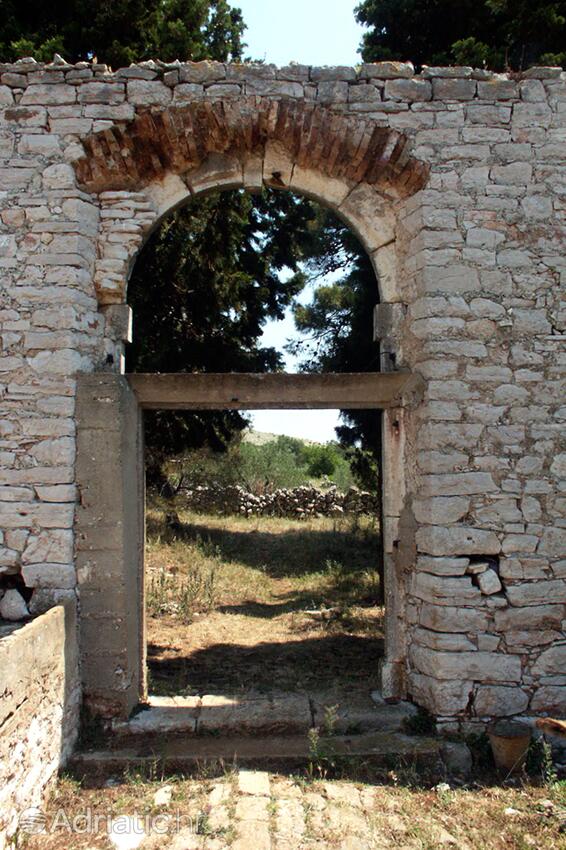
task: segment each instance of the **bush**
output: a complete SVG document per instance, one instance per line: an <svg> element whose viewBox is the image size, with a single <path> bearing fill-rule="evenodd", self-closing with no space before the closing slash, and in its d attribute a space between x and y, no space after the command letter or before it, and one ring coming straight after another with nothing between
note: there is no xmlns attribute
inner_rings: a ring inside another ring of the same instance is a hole
<svg viewBox="0 0 566 850"><path fill-rule="evenodd" d="M243 443L240 448L240 455L241 463L240 468L241 480L249 491L256 494L275 489L296 487L308 482L308 473L305 467L298 462L296 455L292 448L278 441L271 441L262 445L256 445L249 443Z"/></svg>
<svg viewBox="0 0 566 850"><path fill-rule="evenodd" d="M224 452L215 452L207 448L192 451L169 462L166 469L168 479L174 492L182 487L191 489L203 485L217 485L223 487L238 484L257 495L280 488L293 488L325 479L344 493L354 484L355 478L348 455L336 442L324 445L304 443L301 439L285 436L279 437L263 444L236 441Z"/></svg>
<svg viewBox="0 0 566 850"><path fill-rule="evenodd" d="M338 453L334 446L330 445L310 445L303 448L303 456L307 469L309 475L315 478L320 478L324 476L331 476L335 470L338 457Z"/></svg>

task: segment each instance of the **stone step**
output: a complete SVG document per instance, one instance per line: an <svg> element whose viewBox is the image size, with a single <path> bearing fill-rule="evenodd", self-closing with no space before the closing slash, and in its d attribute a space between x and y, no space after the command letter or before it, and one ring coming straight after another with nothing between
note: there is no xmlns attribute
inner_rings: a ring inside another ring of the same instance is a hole
<svg viewBox="0 0 566 850"><path fill-rule="evenodd" d="M317 692L312 694L295 693L197 696L191 697L151 697L148 703L127 721L114 723L109 745L121 747L141 736L145 738L166 734L239 736L255 734L287 735L305 733L315 726L335 734L365 734L373 732L402 732L406 721L416 714L416 707L406 701L387 705L376 692L338 701L334 692Z"/></svg>
<svg viewBox="0 0 566 850"><path fill-rule="evenodd" d="M442 745L438 739L381 732L363 735L320 737L315 756L307 735L279 736L246 736L232 737L163 735L150 742L144 737L124 748L76 752L68 767L75 776L88 783L96 784L110 777L137 770L146 774L163 773L180 773L190 775L205 768L221 770L233 766L265 770L291 770L303 768L311 761L327 764L326 760L339 760L344 766L362 763L392 768L405 764L442 773Z"/></svg>

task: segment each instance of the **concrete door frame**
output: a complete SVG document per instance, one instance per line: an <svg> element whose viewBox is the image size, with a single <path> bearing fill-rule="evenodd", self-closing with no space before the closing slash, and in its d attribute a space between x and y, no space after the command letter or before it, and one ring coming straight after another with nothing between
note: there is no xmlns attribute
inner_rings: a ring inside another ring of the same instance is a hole
<svg viewBox="0 0 566 850"><path fill-rule="evenodd" d="M422 379L408 371L391 372L300 374L276 373L176 373L171 374L129 373L126 377L142 409L187 410L344 409L389 409L403 407L422 387Z"/></svg>
<svg viewBox="0 0 566 850"><path fill-rule="evenodd" d="M108 716L126 718L137 705L147 700L144 548L145 544L145 497L142 413L144 409L336 409L382 409L390 421L398 422L405 406L412 405L419 394L421 381L409 372L389 373L306 375L268 375L246 374L202 375L118 375L109 373L79 376L77 398L78 447L77 478L81 496L76 518L78 571L81 605L81 653L85 699L92 711ZM394 578L390 575L391 561L384 550L386 604L393 607L387 613L385 630L386 658L391 656L390 648L400 652ZM384 683L394 696L401 696L397 682Z"/></svg>

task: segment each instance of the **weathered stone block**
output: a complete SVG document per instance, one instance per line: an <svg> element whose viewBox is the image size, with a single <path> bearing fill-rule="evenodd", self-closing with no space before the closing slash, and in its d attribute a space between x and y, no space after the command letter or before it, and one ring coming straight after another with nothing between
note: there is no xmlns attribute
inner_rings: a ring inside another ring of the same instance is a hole
<svg viewBox="0 0 566 850"><path fill-rule="evenodd" d="M468 511L470 503L469 499L459 497L445 498L440 497L423 500L414 500L413 505L414 515L418 522L435 525L439 524L456 522L466 515Z"/></svg>
<svg viewBox="0 0 566 850"><path fill-rule="evenodd" d="M412 695L419 703L427 705L430 711L439 715L453 715L465 711L469 701L469 697L473 686L472 682L459 681L449 682L443 681L437 678L412 671L409 680L409 688Z"/></svg>
<svg viewBox="0 0 566 850"><path fill-rule="evenodd" d="M69 589L74 588L76 584L76 576L74 567L69 564L40 563L24 565L22 569L22 576L27 587L33 587Z"/></svg>
<svg viewBox="0 0 566 850"><path fill-rule="evenodd" d="M493 717L503 717L522 713L526 710L529 703L529 695L517 687L493 686L479 686L474 699L474 711L478 716Z"/></svg>
<svg viewBox="0 0 566 850"><path fill-rule="evenodd" d="M265 96L300 98L304 96L304 90L302 84L292 81L255 79L246 82L246 90L247 94L253 94ZM347 92L342 91L342 99L347 101ZM328 85L321 83L321 86ZM331 86L334 84L327 84ZM217 89L218 87L212 87Z"/></svg>
<svg viewBox="0 0 566 850"><path fill-rule="evenodd" d="M506 584L506 593L512 606L519 606L539 605L550 600L556 600L562 602L566 597L566 581L554 579L554 580L549 579L545 581L530 582L521 584Z"/></svg>
<svg viewBox="0 0 566 850"><path fill-rule="evenodd" d="M566 606L562 604L546 604L525 608L510 608L504 611L496 611L495 616L495 624L497 631L503 632L515 629L529 629L542 631L548 629L560 628L563 619L566 615Z"/></svg>
<svg viewBox="0 0 566 850"><path fill-rule="evenodd" d="M438 650L455 652L466 651L475 651L476 647L469 638L462 634L452 634L419 628L413 634L414 640L422 646Z"/></svg>
<svg viewBox="0 0 566 850"><path fill-rule="evenodd" d="M552 118L552 112L549 106L545 103L536 103L522 102L514 105L512 122L514 128L539 127L545 128L549 126Z"/></svg>
<svg viewBox="0 0 566 850"><path fill-rule="evenodd" d="M205 60L206 61L184 63L180 65L179 69L180 81L183 83L199 83L212 82L226 78L226 66L221 63Z"/></svg>
<svg viewBox="0 0 566 850"><path fill-rule="evenodd" d="M417 569L436 575L445 576L462 576L468 571L469 563L469 558L448 558L424 556L418 556L416 565Z"/></svg>
<svg viewBox="0 0 566 850"><path fill-rule="evenodd" d="M435 575L424 572L416 572L413 577L411 585L411 592L416 596L432 602L438 599L441 605L440 600L451 600L453 604L471 605L481 603L481 595L479 589L472 585L470 576L464 576L455 578Z"/></svg>
<svg viewBox="0 0 566 850"><path fill-rule="evenodd" d="M498 575L494 570L488 569L478 574L477 582L483 595L491 595L500 592L502 589L502 585Z"/></svg>
<svg viewBox="0 0 566 850"><path fill-rule="evenodd" d="M48 85L39 84L29 86L23 94L20 103L23 105L28 105L35 104L43 106L54 104L69 104L77 102L77 91L74 86L64 85Z"/></svg>
<svg viewBox="0 0 566 850"><path fill-rule="evenodd" d="M532 667L532 674L538 676L552 676L556 675L561 676L565 675L566 671L566 643L561 643L553 646L541 653L539 657Z"/></svg>
<svg viewBox="0 0 566 850"><path fill-rule="evenodd" d="M141 106L159 105L166 106L172 101L172 90L159 81L150 81L133 79L128 81L127 86L127 100L134 105Z"/></svg>
<svg viewBox="0 0 566 850"><path fill-rule="evenodd" d="M443 680L455 680L460 679L473 680L481 682L504 682L519 683L521 675L521 663L518 657L495 653L483 652L469 652L453 653L443 652L417 647L413 647L410 653L411 661L418 670L426 675Z"/></svg>
<svg viewBox="0 0 566 850"><path fill-rule="evenodd" d="M425 80L411 79L398 79L394 80L389 80L385 83L384 96L386 100L416 102L429 101L432 97L432 88L430 82Z"/></svg>
<svg viewBox="0 0 566 850"><path fill-rule="evenodd" d="M411 78L414 74L414 65L410 62L398 62L385 61L374 63L367 63L362 65L361 76L365 78L395 79L396 78Z"/></svg>
<svg viewBox="0 0 566 850"><path fill-rule="evenodd" d="M432 83L433 100L455 101L463 101L472 100L476 93L476 84L475 80L463 79L433 78Z"/></svg>
<svg viewBox="0 0 566 850"><path fill-rule="evenodd" d="M122 83L110 83L102 81L84 83L79 89L78 96L79 103L113 105L122 103L125 99L126 94L125 85Z"/></svg>
<svg viewBox="0 0 566 850"><path fill-rule="evenodd" d="M552 717L562 717L566 716L566 686L558 686L542 685L536 690L532 699L530 708L533 713L538 713L545 714Z"/></svg>
<svg viewBox="0 0 566 850"><path fill-rule="evenodd" d="M417 530L416 539L418 550L425 554L437 556L454 556L476 554L488 555L500 553L501 545L495 533L471 527L444 527L431 526Z"/></svg>
<svg viewBox="0 0 566 850"><path fill-rule="evenodd" d="M492 493L498 490L491 474L487 473L462 472L461 473L430 475L423 475L421 481L422 493L426 496L460 496ZM458 521L446 518L445 522ZM458 519L465 514L461 513ZM459 503L462 508L463 501ZM465 505L470 505L468 500ZM453 505L458 504L453 501Z"/></svg>
<svg viewBox="0 0 566 850"><path fill-rule="evenodd" d="M204 89L202 85L194 83L179 84L175 87L174 92L173 102L176 103L190 102L197 98L204 97Z"/></svg>
<svg viewBox="0 0 566 850"><path fill-rule="evenodd" d="M548 527L544 529L537 551L540 554L558 558L563 557L566 552L566 529L558 527Z"/></svg>
<svg viewBox="0 0 566 850"><path fill-rule="evenodd" d="M532 179L532 165L529 163L518 162L507 165L493 166L490 171L490 177L495 182L504 185L526 185L530 183Z"/></svg>
<svg viewBox="0 0 566 850"><path fill-rule="evenodd" d="M486 630L488 625L488 617L486 612L469 608L461 608L426 604L421 606L419 620L420 624L426 628L442 632L473 633Z"/></svg>

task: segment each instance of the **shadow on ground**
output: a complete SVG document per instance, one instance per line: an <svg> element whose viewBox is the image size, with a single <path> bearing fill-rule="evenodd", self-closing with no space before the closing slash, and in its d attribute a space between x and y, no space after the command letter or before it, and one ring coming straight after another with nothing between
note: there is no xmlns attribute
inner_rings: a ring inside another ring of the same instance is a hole
<svg viewBox="0 0 566 850"><path fill-rule="evenodd" d="M294 690L314 687L321 689L335 687L338 680L342 686L349 683L354 687L362 683L367 690L378 687L378 663L383 655L383 639L370 636L346 635L324 635L318 638L290 641L282 643L260 643L253 646L218 643L186 655L177 654L171 647L149 643L148 648L148 663L151 676L151 691L156 694L203 693L213 690L225 692L254 690L266 692L273 690Z"/></svg>
<svg viewBox="0 0 566 850"><path fill-rule="evenodd" d="M236 561L250 567L264 571L273 578L293 577L320 572L328 560L341 563L348 572L372 569L377 570L380 560L380 537L377 531L361 532L336 530L321 531L310 528L300 530L278 531L274 533L254 529L250 519L250 527L239 530L217 528L203 523L177 524L175 528L164 531L163 525L148 520L148 535L160 534L163 543L171 543L175 541L208 542L215 548L223 561Z"/></svg>

